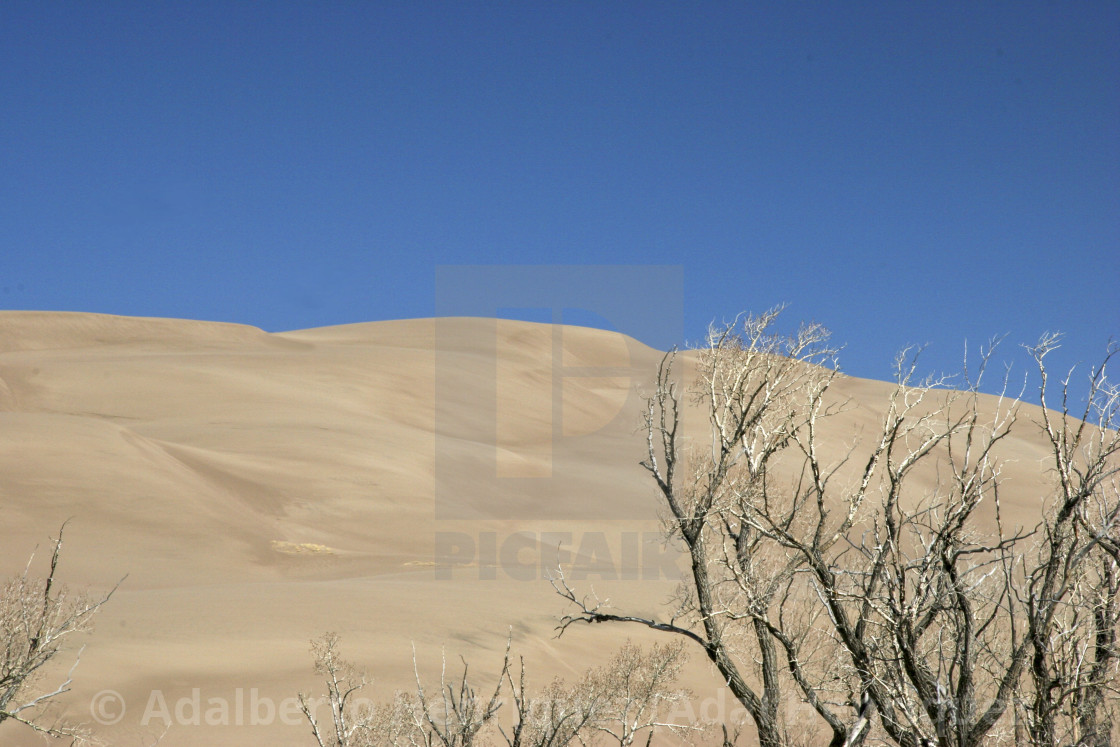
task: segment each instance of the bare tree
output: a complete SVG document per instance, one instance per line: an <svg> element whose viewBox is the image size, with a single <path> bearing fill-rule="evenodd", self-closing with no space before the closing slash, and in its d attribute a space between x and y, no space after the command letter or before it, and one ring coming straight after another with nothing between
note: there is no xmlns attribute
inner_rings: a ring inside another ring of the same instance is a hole
<svg viewBox="0 0 1120 747"><path fill-rule="evenodd" d="M510 654L508 642L502 670L493 693L487 701L480 700L468 678L466 662L459 682L447 681L445 660L437 696L433 697L421 681L416 667L416 696L397 691L391 701L379 703L362 695L370 681L368 675L341 657L339 649L340 638L336 633L328 633L311 643L316 673L325 678L326 694L317 698L301 692L297 698L319 747L389 747L395 745L458 747L472 747L483 728L489 726L502 704L500 698L503 681L509 674ZM330 717L329 724L318 714L321 706L326 706Z"/></svg>
<svg viewBox="0 0 1120 747"><path fill-rule="evenodd" d="M691 725L679 725L663 720L675 704L688 697L688 692L675 687L681 668L687 660L683 640L653 646L648 653L629 640L603 667L590 674L591 688L605 694L604 701L598 717L593 723L594 729L622 747L630 747L644 732L647 746L658 729L683 734Z"/></svg>
<svg viewBox="0 0 1120 747"><path fill-rule="evenodd" d="M1026 712L1030 742L1042 745L1071 743L1096 746L1110 744L1117 698L1118 662L1117 636L1120 625L1120 489L1116 483L1120 467L1120 388L1106 379L1106 363L1119 350L1113 345L1103 363L1090 371L1088 397L1078 413L1071 413L1070 385L1072 372L1061 382L1060 411L1053 412L1047 408L1047 375L1044 359L1058 344L1059 338L1051 334L1030 349L1040 373L1041 428L1048 442L1056 486L1049 503L1021 602L1027 608L1026 629L1031 651L1030 671L1032 690Z"/></svg>
<svg viewBox="0 0 1120 747"><path fill-rule="evenodd" d="M362 690L368 685L368 676L340 657L339 637L336 633L330 632L312 642L316 673L324 677L327 690L325 697L313 698L300 691L298 697L300 706L312 729L313 734L319 747L384 747L412 742L413 722L413 704L399 692L390 703L377 704L361 697ZM321 705L326 705L330 714L329 728L321 724L318 712Z"/></svg>
<svg viewBox="0 0 1120 747"><path fill-rule="evenodd" d="M772 332L781 309L774 309L760 316L749 316L710 330L707 346L697 352L698 378L690 394L704 409L710 428L710 449L692 449L683 431L682 386L675 375L676 351L667 354L659 367L656 391L646 399L647 459L641 464L652 475L668 513L665 528L669 539L682 542L690 560L689 582L679 591L678 606L666 620L609 613L599 601L577 596L560 572L553 580L554 587L578 609L560 621L560 633L576 622L630 622L682 636L699 645L756 724L761 747L777 747L787 742L780 710L788 671L809 701L833 728L832 745L843 744L849 724L822 698L801 652L805 629L793 632L797 621L780 616L799 579L804 559L745 521L750 503L760 497L774 512L783 511L791 522L803 523L804 500L775 504L776 496L769 488L771 465L792 442L793 436L827 411L824 396L836 374L829 366L837 350L828 345L829 333L819 325L806 325L789 337ZM823 535L817 541L831 545L843 534L843 529Z"/></svg>
<svg viewBox="0 0 1120 747"><path fill-rule="evenodd" d="M557 677L535 698L527 689L524 663L522 659L516 683L510 671L506 673L515 710L514 721L508 733L501 728L502 736L509 747L564 747L588 732L598 719L607 699L598 682L588 672L576 683L570 685Z"/></svg>
<svg viewBox="0 0 1120 747"><path fill-rule="evenodd" d="M688 694L674 686L685 657L680 645L655 646L649 653L629 642L601 669L589 669L571 685L557 678L535 695L527 688L524 661L515 679L511 665L511 639L507 641L502 667L492 694L481 698L471 681L465 660L460 677L448 679L445 659L437 695L424 685L416 668L416 696L397 692L390 703L378 703L360 696L369 683L368 676L340 657L338 635L330 633L312 642L316 673L326 678L327 695L315 699L301 692L298 699L319 747L388 747L393 744L417 747L471 747L499 734L509 747L564 747L574 742L589 744L601 735L628 747L643 733L648 743L659 729L683 734L689 727L662 721L663 714ZM509 724L499 725L497 717L503 704L503 690L508 683L513 710ZM327 705L331 723L319 718L318 709Z"/></svg>
<svg viewBox="0 0 1120 747"><path fill-rule="evenodd" d="M91 735L84 727L67 723L48 717L49 707L56 698L70 691L73 673L80 660L80 649L65 679L53 689L40 688L44 667L59 654L68 638L91 629L94 615L119 587L119 583L102 598L96 599L68 589L58 581L57 575L63 543L64 523L53 543L49 572L45 579L31 576L32 557L22 574L6 581L0 599L0 724L11 719L47 737L67 738L76 743L88 741Z"/></svg>
<svg viewBox="0 0 1120 747"><path fill-rule="evenodd" d="M979 391L993 348L983 351L978 369L965 372L963 391L948 391L945 379L916 379L916 355L900 354L897 381L874 439L829 453L823 443L828 421L846 406L829 391L836 378L827 332L813 324L785 336L772 332L778 309L712 330L706 348L697 351L694 399L710 423L710 449L690 448L672 352L664 357L647 410L648 457L645 462L667 510L666 533L686 547L691 571L667 620L614 613L592 598L579 597L560 574L553 585L576 609L559 623L561 633L575 622L630 622L678 635L699 645L752 717L763 747L792 742L782 705L796 699L810 706L835 747L881 738L906 747L933 745L967 747L1015 737L1013 700L1029 668L1034 684L1023 710L1030 740L1052 746L1069 734L1086 744L1107 744L1115 693L1117 605L1117 389L1107 383L1104 363L1092 372L1087 410L1073 418L1065 408L1070 378L1063 385L1063 411L1057 419L1046 409L1045 354L1056 342L1048 337L1033 351L1043 378L1041 427L1052 447L1052 468L1057 485L1035 527L1006 526L1001 505L1001 448L1020 418L1019 400L1001 396L987 401ZM1062 737L1050 721L1065 718Z"/></svg>
<svg viewBox="0 0 1120 747"><path fill-rule="evenodd" d="M914 360L900 359L898 382L885 418L880 443L863 471L861 483L876 486L876 498L867 507L867 526L858 537L848 536L837 552L825 553L773 527L764 515L757 523L803 554L840 646L862 691L878 712L880 725L890 740L907 747L929 744L965 746L983 744L1005 712L1020 679L1027 649L1025 639L1015 624L1021 615L1008 593L1014 582L1015 549L1030 533L1007 534L1000 519L1000 466L995 447L1009 435L1018 415L1018 403L999 397L989 413L980 406L979 382L988 361L985 354L978 375L963 392L937 392L928 381L913 385ZM934 473L932 486L916 478L923 466ZM981 511L982 506L994 507L995 525Z"/></svg>
<svg viewBox="0 0 1120 747"><path fill-rule="evenodd" d="M419 708L415 712L416 725L422 733L425 747L472 747L480 731L492 722L502 704L500 698L503 682L509 676L511 637L507 641L503 665L493 692L488 700L481 699L468 679L468 663L463 659L463 672L457 683L448 681L446 675L446 658L441 671L438 701L428 696L419 675L414 654L414 667Z"/></svg>

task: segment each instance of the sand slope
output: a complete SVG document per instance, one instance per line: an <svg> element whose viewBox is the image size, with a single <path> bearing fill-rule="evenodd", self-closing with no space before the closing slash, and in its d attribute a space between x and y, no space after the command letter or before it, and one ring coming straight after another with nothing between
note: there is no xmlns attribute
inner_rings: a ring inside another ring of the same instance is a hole
<svg viewBox="0 0 1120 747"><path fill-rule="evenodd" d="M620 335L589 329L476 319L390 321L275 334L240 325L67 313L0 312L0 574L15 573L69 518L63 575L68 583L102 592L127 575L86 644L67 705L72 718L89 721L91 701L105 688L121 694L128 709L118 723L97 729L116 744L147 744L173 720L160 745L308 745L313 741L298 716L271 711L300 690L317 690L307 642L328 629L342 633L346 654L373 672L380 692L411 685L413 643L424 674L438 673L441 647L468 658L477 672L496 672L508 627L537 682L598 663L629 634L647 640L640 630L580 629L556 641L551 630L564 607L542 576L559 543L587 584L636 612L655 610L675 586L656 536L658 504L639 461L643 453L638 392L648 391L660 353ZM853 402L825 436L838 447L877 423L889 385L843 378L835 389ZM1042 444L1026 429L1012 445L1008 502L1027 511L1038 504ZM687 675L698 697L724 697L717 680L696 660ZM0 744L38 744L16 727L4 727Z"/></svg>

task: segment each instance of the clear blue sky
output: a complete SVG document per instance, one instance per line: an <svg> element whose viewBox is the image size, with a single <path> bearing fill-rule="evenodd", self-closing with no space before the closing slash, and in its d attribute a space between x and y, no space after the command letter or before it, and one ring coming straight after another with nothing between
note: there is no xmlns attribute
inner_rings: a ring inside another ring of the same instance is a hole
<svg viewBox="0 0 1120 747"><path fill-rule="evenodd" d="M790 319L819 319L847 346L841 365L854 374L886 378L893 352L906 343L931 343L930 366L954 367L964 345L1006 332L1015 343L1056 328L1069 333L1064 361L1096 356L1120 329L1120 6L1115 2L854 3L562 2L261 2L9 2L0 3L0 306L235 321L275 330L434 314L436 266L467 264L681 265L684 337L695 341L709 320L788 301Z"/></svg>

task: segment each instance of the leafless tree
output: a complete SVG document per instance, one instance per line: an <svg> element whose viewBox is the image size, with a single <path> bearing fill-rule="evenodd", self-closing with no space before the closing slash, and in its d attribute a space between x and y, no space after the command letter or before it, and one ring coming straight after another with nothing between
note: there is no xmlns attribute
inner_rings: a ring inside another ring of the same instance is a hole
<svg viewBox="0 0 1120 747"><path fill-rule="evenodd" d="M1056 487L1050 500L1020 600L1027 610L1026 633L1031 649L1030 673L1032 688L1026 715L1030 742L1041 745L1067 743L1097 746L1110 744L1117 702L1118 660L1117 636L1120 625L1120 490L1116 481L1120 468L1120 434L1116 430L1120 416L1120 388L1108 381L1105 366L1118 349L1114 345L1103 363L1089 373L1089 393L1080 412L1071 413L1070 375L1061 382L1060 411L1047 409L1047 373L1043 358L1059 345L1057 336L1046 336L1031 350L1040 374L1041 430L1046 435Z"/></svg>
<svg viewBox="0 0 1120 747"><path fill-rule="evenodd" d="M506 672L515 711L513 723L508 732L501 728L501 734L509 747L562 747L580 739L598 719L606 701L606 696L589 672L573 685L556 678L535 698L526 687L525 665L522 659L516 683L511 672Z"/></svg>
<svg viewBox="0 0 1120 747"><path fill-rule="evenodd" d="M457 683L448 681L446 677L446 658L441 671L439 694L438 700L429 697L420 678L414 655L418 708L415 712L416 725L423 735L424 747L472 747L480 731L492 722L502 704L500 697L503 683L509 675L512 638L508 638L502 669L493 692L489 698L484 700L478 696L475 686L468 681L468 663L463 660L463 672Z"/></svg>
<svg viewBox="0 0 1120 747"><path fill-rule="evenodd" d="M590 689L603 693L604 697L598 716L592 723L595 731L622 747L630 747L644 732L647 746L658 729L683 735L691 725L679 725L665 720L666 714L678 702L688 697L688 692L675 687L681 668L687 660L683 640L654 645L648 653L633 642L627 641L605 666L593 672L588 679Z"/></svg>
<svg viewBox="0 0 1120 747"><path fill-rule="evenodd" d="M642 465L653 476L668 513L665 529L670 539L682 542L689 555L690 579L679 594L679 605L666 620L609 613L601 602L578 596L559 572L552 581L558 592L574 604L578 611L560 620L561 633L575 622L631 622L680 635L699 645L756 724L761 747L777 747L787 742L780 713L788 670L807 698L833 727L835 746L843 743L849 726L821 696L801 652L805 631L789 632L802 621L777 617L801 580L802 558L743 520L748 506L760 497L775 511L784 511L789 521L803 523L804 502L773 503L776 497L768 488L771 465L799 432L827 410L823 396L837 373L828 366L837 351L828 345L829 333L818 325L806 325L789 337L773 333L780 308L759 316L749 316L710 331L707 346L698 351L698 379L691 391L695 402L703 406L710 428L710 449L693 449L683 431L682 387L675 374L676 352L666 355L659 368L656 391L647 398L646 421L648 456ZM818 539L830 546L843 534L842 528Z"/></svg>
<svg viewBox="0 0 1120 747"><path fill-rule="evenodd" d="M391 702L378 704L368 699L363 699L361 693L368 683L367 675L342 658L339 651L339 635L331 632L312 642L316 673L324 677L327 690L325 697L314 698L301 692L298 697L301 709L308 721L319 747L384 747L412 742L414 724L412 716L413 704L399 692ZM327 706L330 714L329 727L321 723L318 711L321 705Z"/></svg>
<svg viewBox="0 0 1120 747"><path fill-rule="evenodd" d="M110 598L120 583L100 600L68 589L60 583L57 576L63 543L64 523L54 543L46 579L33 576L31 572L32 558L21 575L11 578L4 584L0 601L0 725L9 720L19 723L47 737L67 738L76 743L88 742L91 734L83 726L65 723L48 715L51 702L70 690L73 673L80 660L80 649L65 679L51 690L40 686L44 667L56 657L71 636L91 629L94 615Z"/></svg>
<svg viewBox="0 0 1120 747"><path fill-rule="evenodd" d="M535 694L528 688L523 660L516 678L511 665L511 640L508 640L501 670L492 693L480 698L464 660L460 677L448 679L445 659L437 694L423 684L417 669L415 697L398 691L390 703L378 703L361 696L369 677L339 656L339 636L331 632L312 643L316 673L325 678L327 694L316 699L300 692L299 701L319 747L472 747L499 734L509 747L564 747L576 741L587 746L603 735L627 747L645 733L648 743L658 729L682 733L689 727L661 721L665 712L688 694L674 686L685 656L679 645L655 646L649 653L629 642L601 669L590 669L572 684L557 679ZM497 722L507 684L514 711L505 726ZM316 712L325 704L332 720L328 726Z"/></svg>
<svg viewBox="0 0 1120 747"><path fill-rule="evenodd" d="M862 691L879 713L879 723L889 739L907 747L929 744L963 746L983 744L1005 712L1019 682L1027 652L1026 641L1015 624L1022 614L1008 595L1015 576L1015 550L1030 532L1006 532L1000 517L1000 465L995 448L1009 435L1018 415L1018 403L1001 396L987 411L980 404L979 384L989 358L985 354L978 375L963 392L939 392L928 382L912 384L914 361L900 358L898 383L889 405L880 441L862 473L861 483L877 488L859 536L848 536L835 553L823 553L799 538L782 534L763 516L758 523L803 554L839 645ZM917 478L923 466L933 473L931 486ZM994 507L995 526L980 509Z"/></svg>
<svg viewBox="0 0 1120 747"><path fill-rule="evenodd" d="M826 330L811 324L788 336L772 332L779 310L712 329L707 346L696 352L697 381L691 394L710 424L710 448L693 449L684 433L688 410L681 405L681 385L673 374L674 352L664 357L647 411L648 458L644 461L667 509L667 533L687 549L691 572L668 619L616 614L592 597L579 596L559 574L553 585L576 609L559 623L561 633L576 622L631 622L684 637L699 645L754 720L763 747L791 742L782 704L798 699L812 708L836 747L880 738L907 747L966 747L1017 738L1013 718L1022 710L1030 740L1052 746L1071 734L1085 744L1107 744L1115 693L1117 597L1117 390L1105 378L1105 364L1093 370L1087 409L1073 418L1066 408L1070 378L1064 381L1062 414L1047 411L1044 357L1057 341L1047 337L1032 351L1043 375L1041 427L1051 445L1056 489L1034 527L1007 526L1001 504L1001 445L1019 425L1019 400L1004 396L986 399L979 390L992 353L990 346L958 392L947 389L945 379L917 379L916 355L900 354L896 384L873 439L835 451L823 447L829 419L847 406L829 391L837 376ZM1022 709L1011 707L1029 669L1034 685ZM1064 735L1057 734L1054 719L1064 719Z"/></svg>

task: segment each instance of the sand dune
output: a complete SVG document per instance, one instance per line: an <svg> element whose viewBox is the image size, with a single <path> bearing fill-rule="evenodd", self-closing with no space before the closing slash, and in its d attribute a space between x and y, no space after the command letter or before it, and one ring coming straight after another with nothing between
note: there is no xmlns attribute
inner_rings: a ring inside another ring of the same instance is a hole
<svg viewBox="0 0 1120 747"><path fill-rule="evenodd" d="M478 319L388 321L273 334L241 325L65 313L1 312L0 325L0 570L15 574L68 518L63 574L67 583L101 593L128 575L90 635L66 705L69 717L88 722L95 694L111 688L128 707L118 723L97 729L115 744L144 744L163 731L163 701L175 722L160 745L306 745L313 742L299 716L268 715L300 690L317 690L307 642L328 629L342 633L345 654L374 673L377 693L411 685L413 643L424 675L438 673L441 649L466 656L478 673L496 673L508 627L538 683L598 663L628 635L648 641L639 629L579 629L555 641L552 630L564 606L543 577L558 543L597 591L636 611L654 611L674 587L663 550L656 541L658 504L643 470L639 391L648 391L660 353L629 338L597 330ZM852 403L824 436L837 448L877 425L888 384L843 378L835 392ZM1007 504L1026 510L1037 507L1042 443L1026 428L1011 445ZM713 673L694 657L687 679L699 698L727 699ZM196 692L203 714L210 698L229 705L190 725ZM3 727L0 744L38 744L15 727Z"/></svg>

